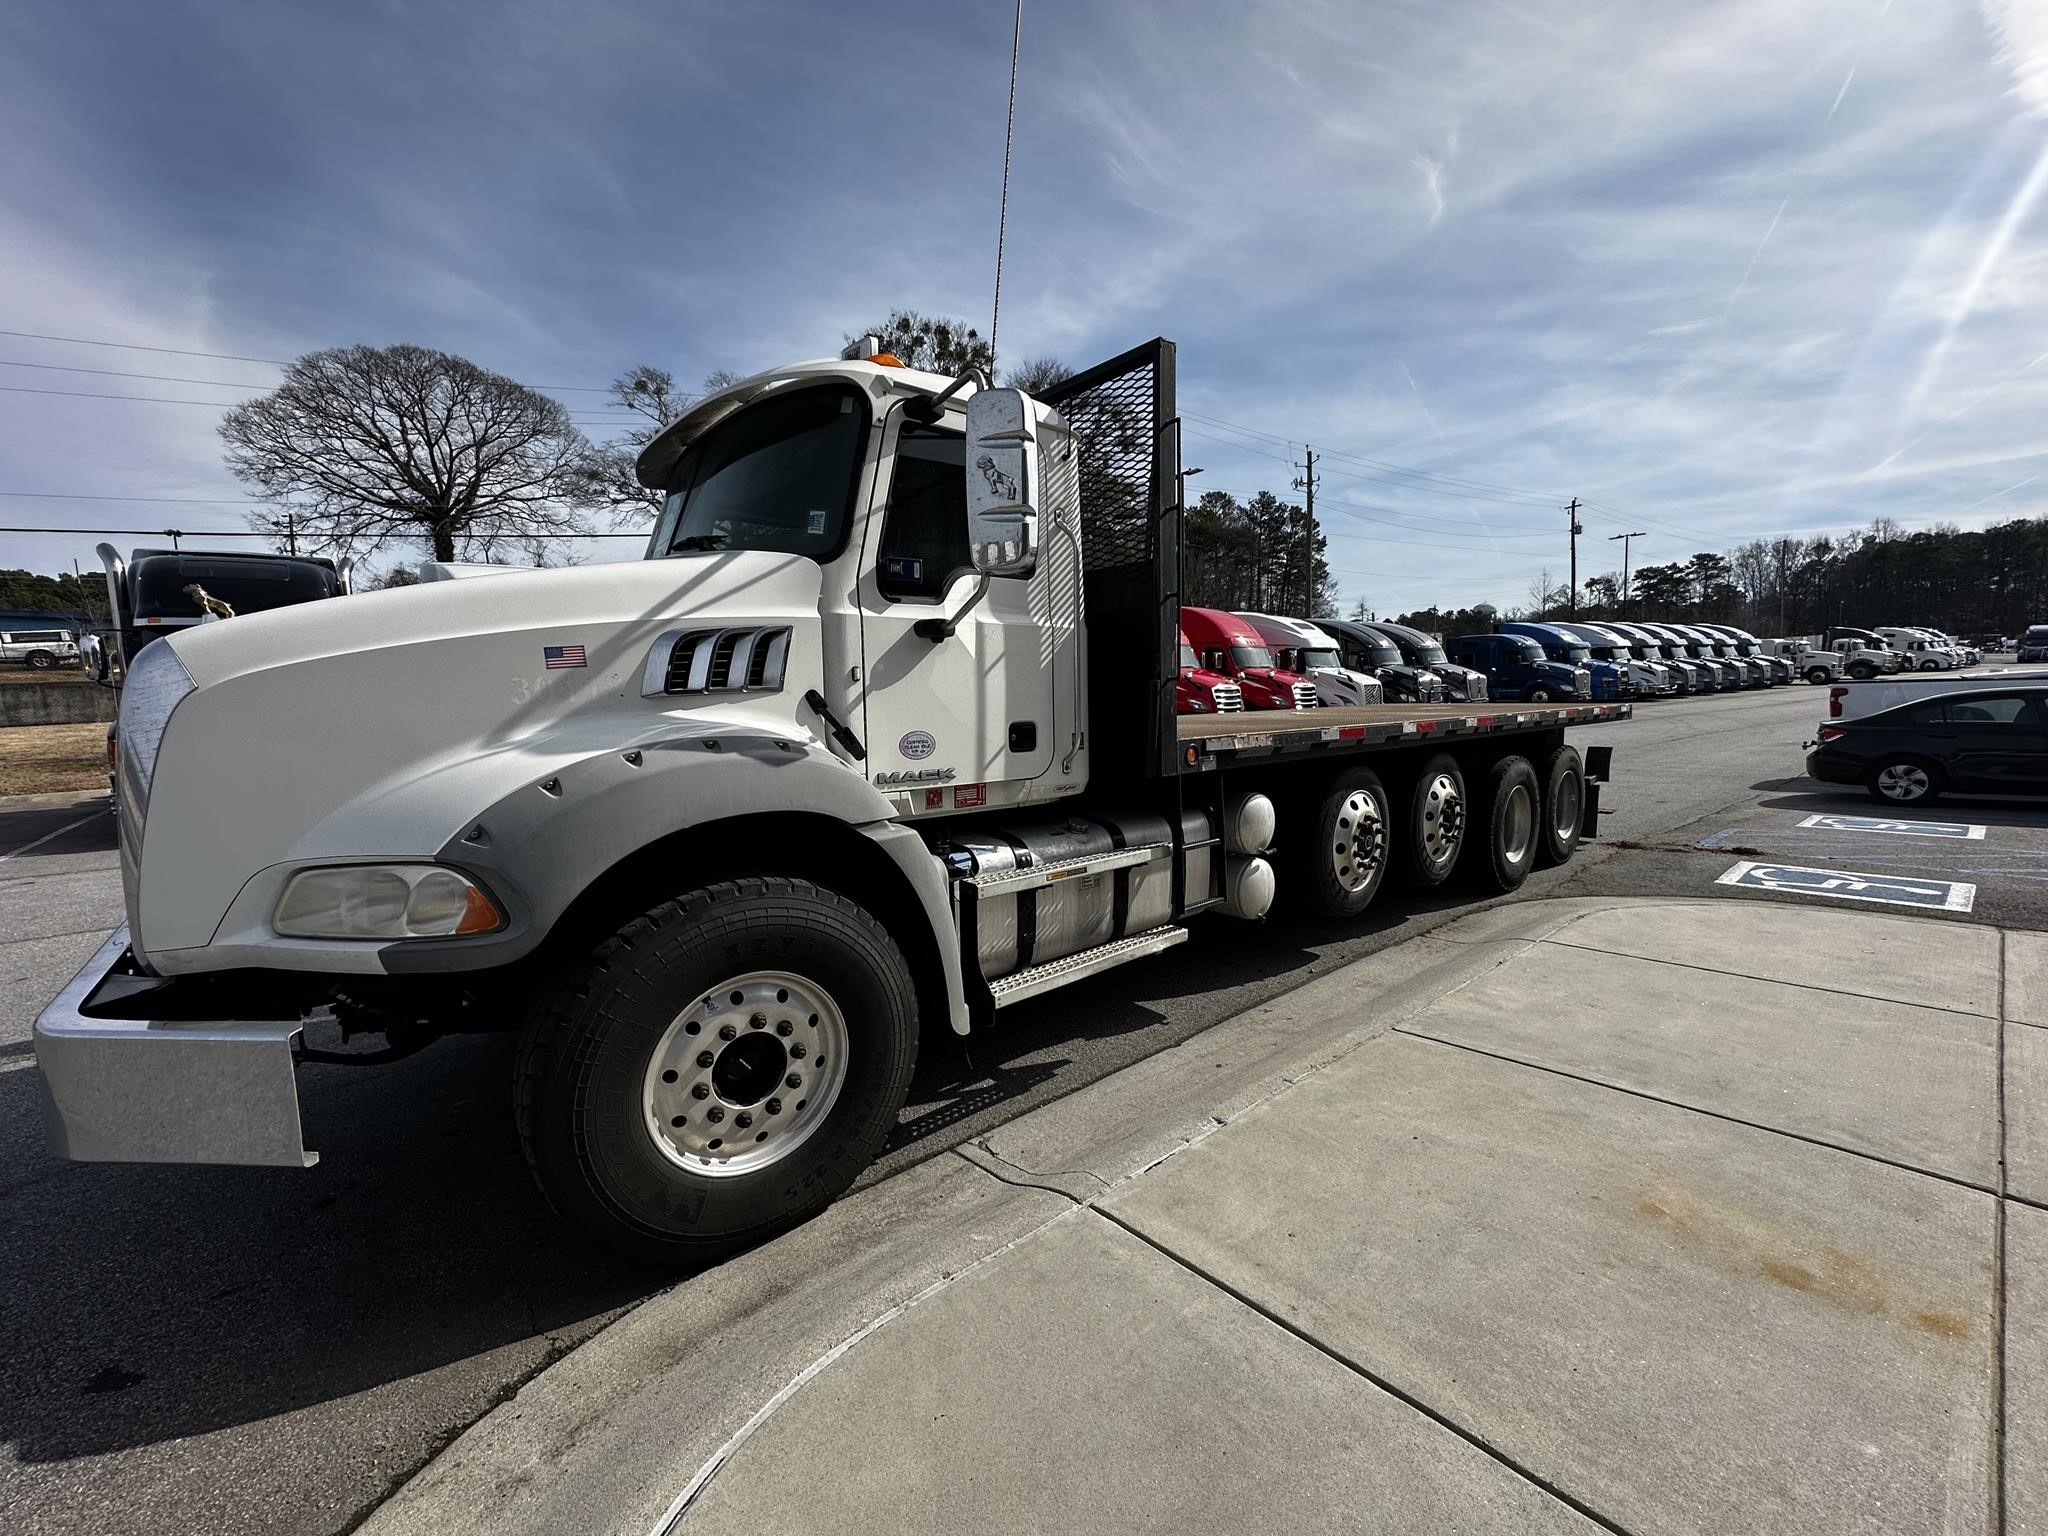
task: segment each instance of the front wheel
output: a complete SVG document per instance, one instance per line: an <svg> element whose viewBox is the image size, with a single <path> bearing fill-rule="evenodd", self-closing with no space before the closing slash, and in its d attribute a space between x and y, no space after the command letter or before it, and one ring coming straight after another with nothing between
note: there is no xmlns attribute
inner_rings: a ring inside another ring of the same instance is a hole
<svg viewBox="0 0 2048 1536"><path fill-rule="evenodd" d="M1533 703L1550 703L1553 696L1548 688L1540 686L1530 688L1526 695L1526 701Z"/></svg>
<svg viewBox="0 0 2048 1536"><path fill-rule="evenodd" d="M1808 669L1804 675L1807 682L1812 685L1820 685L1828 683L1831 679L1832 674L1825 668L1817 666Z"/></svg>
<svg viewBox="0 0 2048 1536"><path fill-rule="evenodd" d="M39 650L29 652L25 658L25 664L29 669L40 670L53 669L57 663L54 653Z"/></svg>
<svg viewBox="0 0 2048 1536"><path fill-rule="evenodd" d="M525 1026L515 1070L515 1112L521 1140L540 1189L559 1215L618 1249L670 1263L706 1259L765 1239L816 1214L846 1189L879 1151L905 1102L918 1044L915 993L907 962L877 919L836 892L795 878L754 878L708 886L663 903L626 924L585 960L571 964Z"/></svg>
<svg viewBox="0 0 2048 1536"><path fill-rule="evenodd" d="M1932 659L1922 661L1918 669L1925 672L1932 672L1940 669L1940 664Z"/></svg>
<svg viewBox="0 0 2048 1536"><path fill-rule="evenodd" d="M1940 796L1941 786L1938 771L1930 764L1913 759L1901 758L1882 762L1871 771L1866 787L1872 798L1887 806L1916 806L1929 804Z"/></svg>
<svg viewBox="0 0 2048 1536"><path fill-rule="evenodd" d="M1854 664L1848 668L1848 673L1851 678L1860 681L1866 681L1873 680L1876 675L1875 669L1870 663Z"/></svg>

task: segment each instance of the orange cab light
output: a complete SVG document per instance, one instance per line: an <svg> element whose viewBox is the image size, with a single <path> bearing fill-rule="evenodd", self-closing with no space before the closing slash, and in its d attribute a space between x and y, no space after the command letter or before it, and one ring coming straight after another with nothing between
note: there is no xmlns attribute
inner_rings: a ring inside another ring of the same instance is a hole
<svg viewBox="0 0 2048 1536"><path fill-rule="evenodd" d="M866 360L877 365L903 368L907 366L902 360L893 354L885 352L880 352L869 356Z"/></svg>

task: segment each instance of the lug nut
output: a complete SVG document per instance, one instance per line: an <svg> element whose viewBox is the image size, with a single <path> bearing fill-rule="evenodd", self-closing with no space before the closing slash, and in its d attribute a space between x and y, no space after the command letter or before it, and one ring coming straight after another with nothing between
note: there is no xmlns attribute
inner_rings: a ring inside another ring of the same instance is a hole
<svg viewBox="0 0 2048 1536"><path fill-rule="evenodd" d="M746 1112L741 1112L735 1116L734 1124L741 1129L751 1128L753 1121L753 1116Z"/></svg>
<svg viewBox="0 0 2048 1536"><path fill-rule="evenodd" d="M697 1058L697 1065L701 1068L711 1068L716 1060L713 1052L707 1050L699 1054Z"/></svg>
<svg viewBox="0 0 2048 1536"><path fill-rule="evenodd" d="M730 1041L736 1038L738 1032L735 1026L729 1023L719 1027L718 1035L721 1040Z"/></svg>
<svg viewBox="0 0 2048 1536"><path fill-rule="evenodd" d="M779 1098L769 1098L764 1106L767 1113L772 1116L781 1113L782 1103Z"/></svg>
<svg viewBox="0 0 2048 1536"><path fill-rule="evenodd" d="M799 1073L792 1072L785 1078L786 1086L792 1089L800 1088L802 1084L802 1079Z"/></svg>
<svg viewBox="0 0 2048 1536"><path fill-rule="evenodd" d="M777 1023L776 1030L779 1036L787 1037L793 1033L794 1024L790 1021L785 1020Z"/></svg>
<svg viewBox="0 0 2048 1536"><path fill-rule="evenodd" d="M706 1118L712 1123L721 1123L725 1117L725 1111L720 1107L715 1105L706 1111Z"/></svg>
<svg viewBox="0 0 2048 1536"><path fill-rule="evenodd" d="M765 1013L756 1013L749 1019L749 1028L757 1030L766 1028L768 1021Z"/></svg>
<svg viewBox="0 0 2048 1536"><path fill-rule="evenodd" d="M693 1097L700 1100L709 1096L710 1090L707 1084L700 1082L693 1085L691 1092Z"/></svg>
<svg viewBox="0 0 2048 1536"><path fill-rule="evenodd" d="M807 1047L800 1043L788 1047L790 1056L794 1059L801 1060L807 1055Z"/></svg>

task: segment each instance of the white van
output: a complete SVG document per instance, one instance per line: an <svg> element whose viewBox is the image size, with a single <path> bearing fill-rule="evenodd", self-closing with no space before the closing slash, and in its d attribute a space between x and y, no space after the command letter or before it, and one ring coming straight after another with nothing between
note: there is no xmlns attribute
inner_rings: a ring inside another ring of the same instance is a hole
<svg viewBox="0 0 2048 1536"><path fill-rule="evenodd" d="M63 629L30 629L0 630L0 665L19 665L35 670L50 670L62 665L75 665L81 661L79 649L71 634Z"/></svg>

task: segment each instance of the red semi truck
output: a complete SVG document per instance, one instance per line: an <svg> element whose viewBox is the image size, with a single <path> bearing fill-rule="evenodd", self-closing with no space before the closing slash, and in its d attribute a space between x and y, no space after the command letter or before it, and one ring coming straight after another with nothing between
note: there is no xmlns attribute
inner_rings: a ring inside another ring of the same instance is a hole
<svg viewBox="0 0 2048 1536"><path fill-rule="evenodd" d="M1180 627L1204 667L1233 679L1242 691L1245 707L1251 710L1304 710L1320 707L1317 684L1307 675L1278 668L1271 648L1252 625L1235 614L1210 608L1184 607L1180 611Z"/></svg>

